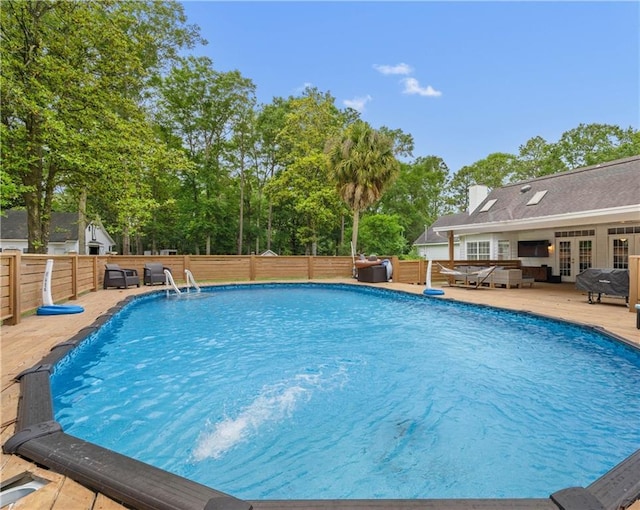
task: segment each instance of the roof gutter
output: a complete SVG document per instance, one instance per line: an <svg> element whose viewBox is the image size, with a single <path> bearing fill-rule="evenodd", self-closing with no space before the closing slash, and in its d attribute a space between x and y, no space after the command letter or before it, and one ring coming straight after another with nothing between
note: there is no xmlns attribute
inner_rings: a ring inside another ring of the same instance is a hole
<svg viewBox="0 0 640 510"><path fill-rule="evenodd" d="M433 227L434 232L444 232L453 231L457 234L467 234L524 230L528 230L548 228L558 228L570 226L590 224L600 224L613 222L640 221L640 203L616 208L582 211L573 213L531 218L470 224L462 224L453 226Z"/></svg>

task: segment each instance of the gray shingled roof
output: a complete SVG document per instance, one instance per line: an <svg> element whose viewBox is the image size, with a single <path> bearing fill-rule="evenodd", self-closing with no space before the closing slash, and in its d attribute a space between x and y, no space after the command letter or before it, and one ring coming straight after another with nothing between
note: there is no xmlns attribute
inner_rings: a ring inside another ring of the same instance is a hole
<svg viewBox="0 0 640 510"><path fill-rule="evenodd" d="M560 217L564 215L578 215L585 212L585 219L590 216L590 211L610 211L619 208L626 208L632 211L637 206L637 220L640 220L640 155L632 157L521 182L506 185L491 191L488 196L459 226L469 226L521 221ZM546 193L537 205L526 205L534 195L546 190ZM483 206L491 200L496 201L487 211L482 212Z"/></svg>
<svg viewBox="0 0 640 510"><path fill-rule="evenodd" d="M447 227L459 225L465 223L470 214L466 213L460 213L443 216L437 219L427 230L426 240L424 231L413 244L415 245L430 244L443 243L448 244L448 234L435 232L433 227Z"/></svg>
<svg viewBox="0 0 640 510"><path fill-rule="evenodd" d="M470 224L540 217L607 209L630 205L640 205L640 156L556 174L528 181L512 184L493 190L481 205L470 215L466 224ZM535 193L544 190L548 191L537 205L526 205ZM486 212L480 212L484 204L491 199L496 199L496 203ZM520 192L525 184L531 185L530 191Z"/></svg>
<svg viewBox="0 0 640 510"><path fill-rule="evenodd" d="M68 240L78 240L78 213L64 213L54 212L52 215L50 231L50 242L64 242ZM27 213L23 210L9 210L4 212L0 218L0 238L8 240L20 240L28 238L27 229Z"/></svg>

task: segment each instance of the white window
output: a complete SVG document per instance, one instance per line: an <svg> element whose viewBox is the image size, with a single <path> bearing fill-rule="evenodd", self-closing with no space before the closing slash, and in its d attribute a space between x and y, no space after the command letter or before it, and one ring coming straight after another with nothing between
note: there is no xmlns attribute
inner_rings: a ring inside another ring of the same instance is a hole
<svg viewBox="0 0 640 510"><path fill-rule="evenodd" d="M468 241L466 244L467 260L486 260L490 259L490 245L489 241Z"/></svg>
<svg viewBox="0 0 640 510"><path fill-rule="evenodd" d="M615 238L612 240L613 244L613 268L620 269L628 269L629 245L628 238Z"/></svg>
<svg viewBox="0 0 640 510"><path fill-rule="evenodd" d="M509 240L498 240L498 251L497 256L498 260L507 260L511 258L510 249L510 244Z"/></svg>

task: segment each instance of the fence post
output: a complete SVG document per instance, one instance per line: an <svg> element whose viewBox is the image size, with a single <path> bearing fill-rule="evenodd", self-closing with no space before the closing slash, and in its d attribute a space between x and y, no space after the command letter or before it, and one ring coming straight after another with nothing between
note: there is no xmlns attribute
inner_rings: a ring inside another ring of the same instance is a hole
<svg viewBox="0 0 640 510"><path fill-rule="evenodd" d="M256 279L255 255L250 255L249 260L249 280L251 281L255 281Z"/></svg>
<svg viewBox="0 0 640 510"><path fill-rule="evenodd" d="M78 266L79 260L77 254L71 256L71 295L70 299L74 300L78 299Z"/></svg>
<svg viewBox="0 0 640 510"><path fill-rule="evenodd" d="M391 259L392 266L393 270L391 280L395 283L401 283L400 274L400 266L399 259L398 257L394 255Z"/></svg>
<svg viewBox="0 0 640 510"><path fill-rule="evenodd" d="M93 273L92 275L93 279L93 283L91 291L93 292L97 292L98 288L98 256L94 256L92 261Z"/></svg>
<svg viewBox="0 0 640 510"><path fill-rule="evenodd" d="M10 300L10 304L13 316L5 321L9 325L16 325L20 323L21 317L21 309L20 305L21 299L20 293L21 283L21 251L17 251L11 254L9 261L9 272Z"/></svg>
<svg viewBox="0 0 640 510"><path fill-rule="evenodd" d="M637 313L635 306L640 303L640 256L629 256L629 262L628 260L630 284L628 302L629 308L629 312L633 313Z"/></svg>
<svg viewBox="0 0 640 510"><path fill-rule="evenodd" d="M308 279L311 280L314 278L314 257L312 256L308 256Z"/></svg>

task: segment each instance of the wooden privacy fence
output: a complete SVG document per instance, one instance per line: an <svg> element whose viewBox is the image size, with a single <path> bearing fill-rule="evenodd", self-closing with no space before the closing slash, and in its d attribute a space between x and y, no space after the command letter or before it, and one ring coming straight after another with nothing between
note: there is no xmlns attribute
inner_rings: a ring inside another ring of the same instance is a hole
<svg viewBox="0 0 640 510"><path fill-rule="evenodd" d="M267 257L251 256L121 256L47 255L23 254L17 251L0 253L0 321L10 325L19 323L21 315L32 312L42 305L42 290L46 261L52 258L54 262L51 280L52 300L57 303L75 299L87 292L102 290L105 264L110 263L118 264L121 268L136 269L142 284L144 265L151 262L160 263L171 270L176 283L185 282L185 269L190 270L197 282L228 281L246 281L288 279L347 278L352 276L352 257L323 257L289 256Z"/></svg>
<svg viewBox="0 0 640 510"><path fill-rule="evenodd" d="M0 320L5 324L18 324L22 314L33 313L42 303L42 285L47 258L54 260L51 287L52 300L57 303L77 299L79 295L102 289L105 264L114 263L123 268L136 269L142 282L144 265L149 262L160 263L171 270L175 281L179 283L185 281L184 270L190 270L197 282L343 278L352 277L353 265L351 257L279 256L275 257L219 255L145 256L38 255L15 252L0 253ZM427 263L423 260L402 261L395 257L389 257L394 265L393 280L400 283L425 284ZM446 280L434 265L432 276L433 284ZM519 267L519 261L499 261L503 265ZM483 264L491 264L497 261L482 261Z"/></svg>
<svg viewBox="0 0 640 510"><path fill-rule="evenodd" d="M346 278L352 277L353 264L351 257L280 256L272 257L219 255L148 256L35 255L17 252L0 253L0 318L3 324L18 324L22 314L33 313L42 303L42 285L47 258L54 260L51 287L52 300L57 303L75 299L84 293L102 290L105 263L114 263L123 268L137 269L142 283L144 264L151 262L160 263L171 269L175 282L180 283L185 281L185 269L190 270L197 282ZM393 262L393 282L423 285L426 281L427 260L400 260L396 257L387 257ZM638 293L640 289L640 257L629 257L631 284L629 301L631 310L638 301ZM481 261L456 261L455 264L498 265L508 268L520 268L520 260L485 260ZM448 261L434 261L432 272L432 284L437 285L446 281L446 277L439 272L437 262L449 266Z"/></svg>

